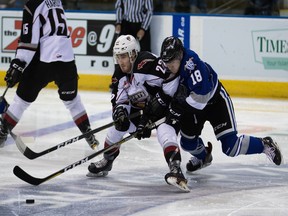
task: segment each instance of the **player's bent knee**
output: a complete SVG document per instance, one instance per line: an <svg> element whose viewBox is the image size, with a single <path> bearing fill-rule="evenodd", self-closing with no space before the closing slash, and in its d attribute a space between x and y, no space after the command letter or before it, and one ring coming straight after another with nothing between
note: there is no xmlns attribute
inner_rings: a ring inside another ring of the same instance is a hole
<svg viewBox="0 0 288 216"><path fill-rule="evenodd" d="M177 135L175 129L171 126L165 123L162 123L157 129L157 135L158 141L162 147L163 149L167 144L176 143L177 145Z"/></svg>
<svg viewBox="0 0 288 216"><path fill-rule="evenodd" d="M74 98L73 98L70 100L64 100L61 98L66 108L70 110L71 109L79 104L82 104L81 99L79 95L75 95Z"/></svg>
<svg viewBox="0 0 288 216"><path fill-rule="evenodd" d="M189 138L182 136L181 135L180 144L183 150L191 153L195 151L197 148L199 142L199 138L201 142L203 140L197 136L192 137L194 138ZM202 143L203 145L203 142Z"/></svg>
<svg viewBox="0 0 288 216"><path fill-rule="evenodd" d="M234 135L229 135L225 137L220 139L222 146L222 152L228 156L230 157L234 157L238 155L237 151L238 147L238 138L237 136L233 134Z"/></svg>
<svg viewBox="0 0 288 216"><path fill-rule="evenodd" d="M61 100L66 101L70 101L74 99L77 95L77 80L76 78L70 81L71 82L62 83L60 87L59 88L58 93Z"/></svg>

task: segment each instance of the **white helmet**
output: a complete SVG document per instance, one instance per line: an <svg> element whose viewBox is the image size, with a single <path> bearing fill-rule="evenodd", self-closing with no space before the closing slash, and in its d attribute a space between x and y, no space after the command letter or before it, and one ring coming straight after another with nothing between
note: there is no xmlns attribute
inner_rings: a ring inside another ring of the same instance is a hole
<svg viewBox="0 0 288 216"><path fill-rule="evenodd" d="M137 55L140 50L140 46L138 41L131 35L120 35L115 42L113 49L113 54L115 62L116 63L117 63L117 59L115 55L128 53L128 54L130 58L133 56L133 52Z"/></svg>

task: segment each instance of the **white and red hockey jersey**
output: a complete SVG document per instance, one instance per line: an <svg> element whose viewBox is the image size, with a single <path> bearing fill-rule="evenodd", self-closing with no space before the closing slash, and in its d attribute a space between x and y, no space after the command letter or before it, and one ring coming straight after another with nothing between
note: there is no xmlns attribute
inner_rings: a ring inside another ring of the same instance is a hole
<svg viewBox="0 0 288 216"><path fill-rule="evenodd" d="M135 108L143 109L145 103L155 96L156 93L160 91L161 87L163 92L169 96L173 96L177 89L178 85L172 84L175 82L179 82L178 77L175 79L169 79L170 73L166 71L166 68L162 60L151 53L146 51L144 51L139 53L134 63L132 71L129 75L122 72L119 66L116 66L116 69L112 77L112 99L111 97L112 106L114 107L119 104L125 104L130 105Z"/></svg>
<svg viewBox="0 0 288 216"><path fill-rule="evenodd" d="M33 58L36 51L40 61L48 63L57 61L66 62L74 61L74 55L70 35L67 26L66 18L61 0L29 0L24 7L23 12L23 19L21 34L16 53L16 58L29 64Z"/></svg>

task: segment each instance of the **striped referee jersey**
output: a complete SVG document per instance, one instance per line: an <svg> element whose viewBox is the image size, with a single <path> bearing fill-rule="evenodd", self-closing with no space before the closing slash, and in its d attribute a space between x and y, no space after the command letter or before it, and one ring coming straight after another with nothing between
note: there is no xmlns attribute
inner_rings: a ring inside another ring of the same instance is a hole
<svg viewBox="0 0 288 216"><path fill-rule="evenodd" d="M142 23L141 28L145 29L146 31L149 27L152 19L153 11L153 0L117 0L115 4L116 14L116 24L121 24L123 19L124 20L134 23Z"/></svg>

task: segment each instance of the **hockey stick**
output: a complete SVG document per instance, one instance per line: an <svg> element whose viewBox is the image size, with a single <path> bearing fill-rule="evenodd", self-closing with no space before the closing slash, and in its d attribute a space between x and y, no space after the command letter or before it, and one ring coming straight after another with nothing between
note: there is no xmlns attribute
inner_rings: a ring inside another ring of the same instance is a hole
<svg viewBox="0 0 288 216"><path fill-rule="evenodd" d="M7 86L3 94L2 95L1 97L0 95L0 114L1 114L5 113L9 106L9 105L5 98L5 95L9 87Z"/></svg>
<svg viewBox="0 0 288 216"><path fill-rule="evenodd" d="M78 141L79 140L98 132L108 128L114 125L114 122L111 122L107 124L92 130L84 134L82 134L60 143L56 145L41 152L37 152L39 153L33 151L27 146L25 144L21 138L21 137L17 135L12 132L10 132L11 135L15 141L16 144L19 150L23 155L32 160L39 157L61 148ZM137 111L139 112L132 113L129 117L131 119L140 116L142 113L142 111Z"/></svg>
<svg viewBox="0 0 288 216"><path fill-rule="evenodd" d="M3 94L2 94L1 98L5 98L3 97L5 96L7 91L9 88L10 87L6 86L6 89L5 89Z"/></svg>
<svg viewBox="0 0 288 216"><path fill-rule="evenodd" d="M90 160L95 157L112 149L119 146L125 142L135 137L137 133L136 131L128 136L108 147L100 150L84 158L73 163L46 177L42 178L37 178L32 176L23 170L23 169L16 165L13 170L13 172L17 177L26 182L32 185L39 185L68 171L79 165L80 165ZM151 130L155 128L160 124L164 122L162 121L166 118L162 118L150 126Z"/></svg>

